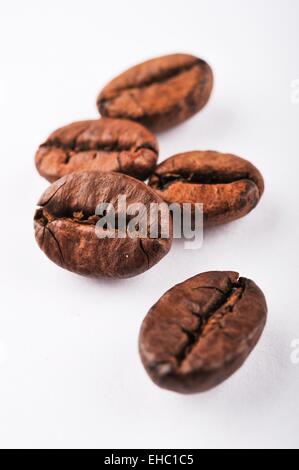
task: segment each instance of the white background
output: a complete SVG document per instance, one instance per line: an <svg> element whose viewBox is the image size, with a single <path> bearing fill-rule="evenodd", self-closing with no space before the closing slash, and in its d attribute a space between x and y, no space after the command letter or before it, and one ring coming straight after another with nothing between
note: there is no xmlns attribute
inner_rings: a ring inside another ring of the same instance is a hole
<svg viewBox="0 0 299 470"><path fill-rule="evenodd" d="M291 342L299 336L298 265L298 246L299 94L290 86L299 76L299 0L182 0L37 1L0 0L0 129L1 219L0 242L1 252L0 277L0 447L196 448L237 447L299 447L299 365L291 362ZM247 218L206 232L203 248L197 252L184 250L182 242L175 242L172 252L148 273L126 281L101 281L86 279L62 270L48 260L35 244L32 222L36 201L48 184L35 171L33 159L38 145L56 128L75 120L98 117L95 102L98 91L110 78L132 65L151 57L172 52L189 52L204 58L213 66L216 79L213 97L203 112L182 125L160 136L161 160L181 151L207 149L232 152L251 160L265 175L266 192L259 206ZM139 360L137 343L140 324L149 308L170 287L201 271L233 269L257 282L266 294L269 310L268 324L261 341L242 369L221 386L203 395L183 396L156 388L146 375Z"/></svg>

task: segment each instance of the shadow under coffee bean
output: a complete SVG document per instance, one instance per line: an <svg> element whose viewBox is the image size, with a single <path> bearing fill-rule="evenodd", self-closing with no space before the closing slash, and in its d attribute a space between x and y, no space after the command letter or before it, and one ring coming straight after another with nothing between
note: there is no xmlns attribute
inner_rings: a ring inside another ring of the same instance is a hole
<svg viewBox="0 0 299 470"><path fill-rule="evenodd" d="M244 362L260 338L266 322L267 310L265 298L262 292L253 281L240 277L236 272L207 272L196 276L174 287L162 296L145 317L140 331L139 346L142 362L149 375L156 384L164 388L183 393L193 393L206 391L221 383L235 372Z"/></svg>
<svg viewBox="0 0 299 470"><path fill-rule="evenodd" d="M127 197L126 201L128 206L135 203L143 203L148 211L151 203L158 204L164 202L156 193L143 183L128 176L115 173L85 172L70 174L53 183L44 193L38 203L39 207L35 215L35 234L37 242L40 247L50 259L60 266L68 270L79 274L107 278L128 278L142 273L149 269L161 260L169 251L172 241L171 235L172 223L169 211L167 215L170 231L170 238L152 238L148 235L144 238L119 238L116 233L116 238L98 238L96 234L96 225L100 218L96 213L97 207L103 203L110 203L116 209L119 193ZM161 220L156 221L159 228Z"/></svg>
<svg viewBox="0 0 299 470"><path fill-rule="evenodd" d="M156 167L154 174L150 177L149 184L168 204L177 203L181 204L188 203L203 203L203 217L205 226L211 226L226 223L242 217L249 213L258 203L264 191L264 182L261 174L249 161L230 154L224 154L213 151L194 151L176 155L169 158Z"/></svg>
<svg viewBox="0 0 299 470"><path fill-rule="evenodd" d="M118 172L129 175L144 181L154 170L158 156L158 143L155 136L141 125L132 121L113 119L99 119L84 121L74 122L53 132L37 151L35 159L37 169L41 175L51 182L55 181L61 177L76 171L93 171Z"/></svg>

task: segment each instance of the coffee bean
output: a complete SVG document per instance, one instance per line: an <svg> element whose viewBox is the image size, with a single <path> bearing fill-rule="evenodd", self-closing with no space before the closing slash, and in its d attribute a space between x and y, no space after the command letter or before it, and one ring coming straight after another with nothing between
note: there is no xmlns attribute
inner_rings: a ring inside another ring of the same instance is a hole
<svg viewBox="0 0 299 470"><path fill-rule="evenodd" d="M107 238L101 239L96 235L96 225L101 218L95 214L100 203L111 203L117 213L118 195L127 196L127 206L137 203L143 203L147 211L152 203L162 203L161 198L156 193L143 183L128 176L115 173L85 172L70 174L53 183L44 193L38 203L39 207L35 215L35 236L40 247L50 259L60 266L75 273L97 277L118 278L126 278L142 273L150 268L165 256L171 247L171 238L163 238L159 235L152 239L147 231L144 237ZM160 217L158 222L152 217L151 222L160 224ZM170 215L165 213L170 222ZM127 216L126 211L120 212Z"/></svg>
<svg viewBox="0 0 299 470"><path fill-rule="evenodd" d="M237 156L210 151L195 151L176 155L164 161L156 168L155 173L150 179L149 185L156 190L169 204L174 203L203 203L204 221L205 227L229 222L244 216L248 213L257 205L264 191L264 184L262 175L251 163Z"/></svg>
<svg viewBox="0 0 299 470"><path fill-rule="evenodd" d="M207 63L196 57L185 54L174 54L153 59L131 68L114 79L103 89L98 98L97 105L102 116L114 118L127 118L137 121L154 130L159 131L169 128L182 122L202 109L207 103L211 93L213 84L213 77L211 69Z"/></svg>
<svg viewBox="0 0 299 470"><path fill-rule="evenodd" d="M162 296L145 317L140 331L140 352L143 363L149 375L156 384L164 388L182 393L193 393L206 391L219 384L233 374L244 362L260 338L266 322L267 310L266 302L263 294L253 281L243 278L234 272L208 272L196 276L176 286Z"/></svg>
<svg viewBox="0 0 299 470"><path fill-rule="evenodd" d="M158 153L158 144L155 136L141 125L128 120L106 119L76 122L57 130L51 134L45 143L41 145L36 154L36 165L39 173L49 181L52 182L69 173L80 171L89 171L120 172L144 180L151 174L156 164Z"/></svg>

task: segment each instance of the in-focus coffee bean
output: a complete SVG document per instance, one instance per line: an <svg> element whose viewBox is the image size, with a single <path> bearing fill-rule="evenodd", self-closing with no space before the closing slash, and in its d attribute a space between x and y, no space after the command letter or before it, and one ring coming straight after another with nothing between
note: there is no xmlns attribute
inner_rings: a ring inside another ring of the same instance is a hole
<svg viewBox="0 0 299 470"><path fill-rule="evenodd" d="M206 391L219 384L233 374L244 362L260 338L266 322L267 312L266 302L263 294L253 281L240 277L236 272L208 272L196 276L176 286L162 296L145 317L141 328L139 344L142 361L149 375L156 384L164 388L183 393L193 393Z"/></svg>
<svg viewBox="0 0 299 470"><path fill-rule="evenodd" d="M132 121L113 119L99 119L77 122L73 123L57 130L50 135L46 141L41 145L36 154L36 165L39 173L49 181L52 182L69 173L80 171L93 171L118 172L130 175L141 180L147 179L155 167L158 155L158 144L155 136L141 125Z"/></svg>
<svg viewBox="0 0 299 470"><path fill-rule="evenodd" d="M101 219L96 213L96 209L103 204L111 204L116 213L118 209L118 196L126 196L126 205L134 208L133 204L142 203L148 212L151 204L159 204L163 201L156 193L143 183L128 176L116 173L82 172L68 175L53 183L44 193L38 203L39 207L35 215L35 236L40 247L50 259L60 266L78 274L110 278L125 278L140 274L152 267L166 255L171 246L171 219L166 205L166 216L170 225L170 238L163 238L160 231L161 217L158 213L157 220L149 219L152 224L158 223L158 232L156 237L151 237L150 231L146 231L144 238L126 236L121 238L117 232L120 228L115 225L115 238L98 238L96 231L97 224ZM128 217L124 209L122 216Z"/></svg>
<svg viewBox="0 0 299 470"><path fill-rule="evenodd" d="M203 60L188 54L174 54L153 59L131 68L114 79L103 89L98 98L97 105L102 116L114 118L125 118L135 120L156 131L160 131L169 128L182 122L202 109L207 103L211 93L213 84L213 76L212 71L208 64Z"/></svg>
<svg viewBox="0 0 299 470"><path fill-rule="evenodd" d="M195 151L176 155L162 162L156 169L149 181L149 185L156 190L169 204L174 203L203 203L204 225L208 226L226 223L242 217L249 213L258 203L264 191L264 183L262 175L250 162L239 157L229 154L224 154L212 151Z"/></svg>

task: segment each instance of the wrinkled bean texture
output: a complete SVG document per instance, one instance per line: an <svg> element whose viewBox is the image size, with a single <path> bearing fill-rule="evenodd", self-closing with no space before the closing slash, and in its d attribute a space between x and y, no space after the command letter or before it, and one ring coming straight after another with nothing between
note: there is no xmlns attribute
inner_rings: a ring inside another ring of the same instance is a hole
<svg viewBox="0 0 299 470"><path fill-rule="evenodd" d="M103 89L98 98L97 105L102 116L114 118L125 118L137 121L155 131L165 130L184 121L202 109L208 101L213 87L213 75L210 66L203 60L188 54L172 54L147 61L131 68L114 79Z"/></svg>
<svg viewBox="0 0 299 470"><path fill-rule="evenodd" d="M107 278L125 278L140 274L149 269L165 256L171 247L171 238L129 238L99 239L96 234L96 224L100 218L94 214L99 203L111 203L117 212L117 198L119 194L127 196L127 205L142 202L148 210L150 203L158 203L162 201L155 193L143 183L128 176L115 173L84 172L68 175L53 183L44 193L38 203L38 208L35 215L35 234L37 242L40 247L50 259L60 266L68 270L79 274Z"/></svg>
<svg viewBox="0 0 299 470"><path fill-rule="evenodd" d="M261 174L249 161L230 154L224 154L213 151L195 151L176 155L164 161L158 165L148 184L157 191L169 204L174 203L203 203L204 225L209 226L226 223L242 217L249 213L258 203L264 191L264 182Z"/></svg>
<svg viewBox="0 0 299 470"><path fill-rule="evenodd" d="M45 142L38 149L35 159L38 172L49 181L52 182L72 172L89 171L120 172L142 180L147 179L154 169L158 156L158 144L154 135L140 124L128 120L108 119L100 119L75 122L59 129L52 133Z"/></svg>
<svg viewBox="0 0 299 470"><path fill-rule="evenodd" d="M196 276L176 286L166 293L152 308L144 320L141 328L139 344L142 361L149 375L156 384L164 388L183 393L193 393L206 391L219 384L233 374L244 362L260 338L266 322L267 310L266 302L263 294L253 281L243 278L234 272L208 272Z"/></svg>

